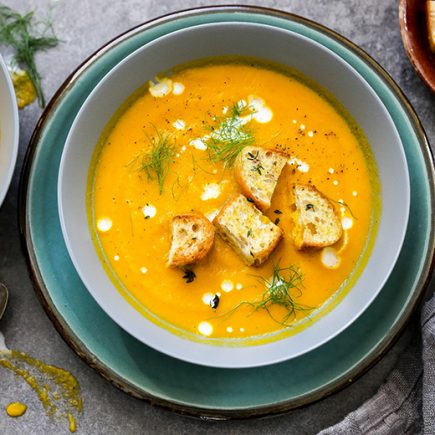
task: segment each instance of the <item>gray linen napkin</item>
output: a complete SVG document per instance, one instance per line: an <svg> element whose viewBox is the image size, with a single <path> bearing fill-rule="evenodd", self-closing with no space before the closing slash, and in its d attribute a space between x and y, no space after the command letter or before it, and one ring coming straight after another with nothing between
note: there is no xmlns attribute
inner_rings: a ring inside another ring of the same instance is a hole
<svg viewBox="0 0 435 435"><path fill-rule="evenodd" d="M421 342L419 336L414 335L412 340L399 358L398 362L386 381L380 388L376 395L350 414L337 424L322 431L317 435L329 435L344 434L348 435L373 434L379 435L390 434L435 434L435 294L424 304L421 313Z"/></svg>

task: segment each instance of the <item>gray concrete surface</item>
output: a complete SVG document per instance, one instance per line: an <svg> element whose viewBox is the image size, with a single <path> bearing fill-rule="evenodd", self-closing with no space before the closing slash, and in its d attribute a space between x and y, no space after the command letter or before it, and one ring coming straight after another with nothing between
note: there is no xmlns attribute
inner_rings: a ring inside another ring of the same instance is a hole
<svg viewBox="0 0 435 435"><path fill-rule="evenodd" d="M110 385L80 360L64 342L46 316L34 292L20 247L16 216L18 184L23 157L32 132L41 113L35 104L20 112L20 151L18 164L10 191L0 211L0 280L7 284L11 292L10 304L0 327L11 347L22 350L48 363L53 363L72 372L80 382L84 401L84 412L78 423L78 434L102 434L175 433L203 434L226 433L236 434L259 433L312 434L338 421L374 394L390 371L407 341L416 338L411 327L379 363L352 385L341 392L320 402L278 417L247 421L207 422L179 416L130 397ZM209 1L179 0L23 0L6 0L1 2L24 12L35 9L43 16L50 10L56 32L63 42L56 48L37 56L38 67L43 77L43 87L49 99L72 70L101 45L132 26L166 13L190 7L214 4ZM377 60L397 81L416 109L430 140L435 141L435 98L415 74L402 47L398 18L398 0L301 0L251 1L245 0L246 4L269 6L296 13L332 28L358 44ZM57 434L68 433L65 423L47 418L33 391L4 370L0 370L0 434ZM21 400L29 406L27 413L20 419L9 419L3 409L12 400Z"/></svg>

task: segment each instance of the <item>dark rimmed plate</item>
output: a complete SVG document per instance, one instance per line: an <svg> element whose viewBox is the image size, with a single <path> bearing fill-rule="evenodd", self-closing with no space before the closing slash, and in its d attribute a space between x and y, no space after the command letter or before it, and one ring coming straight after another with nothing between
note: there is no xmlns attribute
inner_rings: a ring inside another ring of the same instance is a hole
<svg viewBox="0 0 435 435"><path fill-rule="evenodd" d="M216 418L247 417L283 412L319 399L345 386L379 359L403 328L421 296L430 273L434 249L433 215L434 199L434 180L433 163L428 144L416 115L390 77L366 54L347 40L317 24L293 15L266 9L236 6L206 8L177 13L144 24L122 35L101 49L69 77L47 108L32 138L24 167L20 195L20 221L23 243L36 289L49 316L67 343L92 367L122 390L179 412ZM68 131L79 108L95 85L110 68L138 47L160 36L178 29L205 23L224 21L237 21L261 23L291 30L313 39L334 51L354 67L370 84L389 110L403 142L411 177L411 208L409 225L402 253L389 280L370 308L347 330L323 346L305 355L280 364L252 369L214 369L181 362L155 351L132 338L109 319L94 301L79 279L68 256L61 232L57 209L57 178L60 158Z"/></svg>

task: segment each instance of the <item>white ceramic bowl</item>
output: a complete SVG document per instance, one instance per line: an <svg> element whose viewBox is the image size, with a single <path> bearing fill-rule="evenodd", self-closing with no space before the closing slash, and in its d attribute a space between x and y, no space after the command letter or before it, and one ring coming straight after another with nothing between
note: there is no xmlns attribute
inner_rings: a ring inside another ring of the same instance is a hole
<svg viewBox="0 0 435 435"><path fill-rule="evenodd" d="M172 33L147 44L122 61L106 75L86 100L71 128L62 157L58 189L59 210L62 229L70 256L84 284L98 303L115 322L143 343L172 356L194 363L218 367L251 367L269 364L295 357L316 348L339 333L356 319L370 304L382 288L395 263L401 248L408 220L410 197L409 180L405 156L399 136L387 111L374 91L356 71L330 50L311 40L288 31L258 24L238 23L217 23L198 26ZM268 344L241 347L215 346L181 338L147 320L123 298L105 272L92 241L87 217L86 202L87 179L92 153L103 129L115 111L133 91L157 74L179 64L203 57L231 54L253 56L277 62L297 69L333 93L344 105L366 133L378 165L382 192L382 209L376 241L366 267L349 293L333 310L297 334Z"/></svg>
<svg viewBox="0 0 435 435"><path fill-rule="evenodd" d="M18 109L13 85L5 63L0 55L0 205L2 204L8 190L11 181L15 166L18 152L19 127L18 118Z"/></svg>

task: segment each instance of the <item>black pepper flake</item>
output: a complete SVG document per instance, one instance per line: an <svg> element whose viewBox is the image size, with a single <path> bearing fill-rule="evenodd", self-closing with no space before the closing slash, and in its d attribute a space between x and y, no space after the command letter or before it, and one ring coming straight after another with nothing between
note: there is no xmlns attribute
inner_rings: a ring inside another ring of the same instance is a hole
<svg viewBox="0 0 435 435"><path fill-rule="evenodd" d="M253 203L254 203L254 200L251 198L248 197L246 198L248 202Z"/></svg>
<svg viewBox="0 0 435 435"><path fill-rule="evenodd" d="M212 309L217 309L219 304L220 300L219 296L217 294L213 297L214 298L210 300L209 304Z"/></svg>
<svg viewBox="0 0 435 435"><path fill-rule="evenodd" d="M189 269L186 269L184 272L183 279L185 279L186 283L190 283L193 282L196 277L196 275L194 271Z"/></svg>
<svg viewBox="0 0 435 435"><path fill-rule="evenodd" d="M314 211L314 205L309 203L309 204L306 205L306 209L307 211L311 209Z"/></svg>
<svg viewBox="0 0 435 435"><path fill-rule="evenodd" d="M280 218L276 218L274 222L276 224L274 225L278 225L280 221Z"/></svg>
<svg viewBox="0 0 435 435"><path fill-rule="evenodd" d="M278 209L277 209L273 211L275 212L273 213L278 214L282 214L282 211Z"/></svg>

